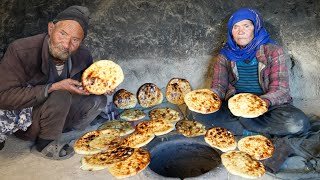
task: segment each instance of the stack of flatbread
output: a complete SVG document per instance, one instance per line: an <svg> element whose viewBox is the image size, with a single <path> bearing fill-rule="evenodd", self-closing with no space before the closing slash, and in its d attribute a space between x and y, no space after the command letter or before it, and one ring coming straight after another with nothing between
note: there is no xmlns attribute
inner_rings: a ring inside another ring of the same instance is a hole
<svg viewBox="0 0 320 180"><path fill-rule="evenodd" d="M103 124L96 130L86 133L75 142L74 147L76 153L84 155L81 160L81 170L95 171L104 169L108 169L111 174L117 178L123 178L135 175L145 169L150 162L150 153L144 149L140 148L151 141L155 135L153 134L142 134L134 129L129 122L123 121L116 120L112 121L109 121Z"/></svg>
<svg viewBox="0 0 320 180"><path fill-rule="evenodd" d="M263 160L271 157L275 149L271 141L267 138L261 135L257 135L253 136L250 136L243 138L238 141L238 147L239 151L235 150L231 150L226 151L221 155L222 163L229 172L236 175L247 178L254 179L260 177L265 174L265 168L263 164L258 160Z"/></svg>
<svg viewBox="0 0 320 180"><path fill-rule="evenodd" d="M82 75L82 85L85 90L92 94L96 94L99 95L107 93L109 91L113 91L124 79L124 75L122 70L120 66L112 61L110 60L99 60L94 63L87 68Z"/></svg>

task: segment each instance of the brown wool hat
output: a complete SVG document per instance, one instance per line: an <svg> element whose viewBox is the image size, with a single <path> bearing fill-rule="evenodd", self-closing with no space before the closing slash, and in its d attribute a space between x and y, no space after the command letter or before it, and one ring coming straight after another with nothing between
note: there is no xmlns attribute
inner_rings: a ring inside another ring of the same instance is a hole
<svg viewBox="0 0 320 180"><path fill-rule="evenodd" d="M88 8L83 6L78 6L74 5L76 6L71 6L59 13L53 21L53 23L57 23L58 21L67 20L74 20L78 22L81 26L83 29L84 33L84 37L86 37L89 23L89 17L90 13Z"/></svg>

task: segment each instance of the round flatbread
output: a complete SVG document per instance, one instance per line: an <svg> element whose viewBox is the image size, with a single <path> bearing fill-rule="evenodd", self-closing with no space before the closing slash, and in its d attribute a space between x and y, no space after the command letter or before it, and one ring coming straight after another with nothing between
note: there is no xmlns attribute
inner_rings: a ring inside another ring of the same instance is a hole
<svg viewBox="0 0 320 180"><path fill-rule="evenodd" d="M241 151L245 152L251 156L253 158L257 160L263 160L268 158L271 157L275 149L275 148L273 144L269 139L264 136L260 135L256 135L254 136L250 136L243 138L238 141L238 149Z"/></svg>
<svg viewBox="0 0 320 180"><path fill-rule="evenodd" d="M265 169L263 164L262 163L251 158L251 156L244 152L240 151L230 151L223 153L221 156L222 163L227 170L232 174L240 176L245 178L254 179L263 176L265 173Z"/></svg>
<svg viewBox="0 0 320 180"><path fill-rule="evenodd" d="M173 124L167 121L160 119L155 119L153 120L147 121L143 121L137 124L136 126L136 130L143 133L152 133L158 136L166 134L170 132L175 128Z"/></svg>
<svg viewBox="0 0 320 180"><path fill-rule="evenodd" d="M135 107L137 103L137 99L135 95L132 93L124 89L119 89L113 96L113 101L116 107L118 107L120 109L128 109L133 108Z"/></svg>
<svg viewBox="0 0 320 180"><path fill-rule="evenodd" d="M136 109L129 109L124 111L120 114L120 118L124 120L131 121L136 121L144 118L147 115L144 112L144 111Z"/></svg>
<svg viewBox="0 0 320 180"><path fill-rule="evenodd" d="M99 60L91 65L83 72L82 77L82 84L85 90L93 94L99 95L104 94L108 91L111 91L115 89L124 79L124 75L122 70L120 66L112 61L110 60Z"/></svg>
<svg viewBox="0 0 320 180"><path fill-rule="evenodd" d="M166 97L169 102L174 104L178 104L179 105L184 104L184 96L192 90L190 83L185 79L177 78L172 78L168 83L166 87Z"/></svg>
<svg viewBox="0 0 320 180"><path fill-rule="evenodd" d="M192 120L180 120L182 121L178 121L175 126L177 131L181 133L183 135L187 137L194 137L202 135L205 135L206 131L205 125L204 125L199 122Z"/></svg>
<svg viewBox="0 0 320 180"><path fill-rule="evenodd" d="M165 120L171 122L176 122L182 119L182 115L177 111L170 108L155 108L150 111L149 112L149 117L151 120L154 119L160 119Z"/></svg>
<svg viewBox="0 0 320 180"><path fill-rule="evenodd" d="M207 114L215 112L219 109L221 105L221 101L217 94L212 91L208 89L198 89L200 90L195 90L190 92L185 95L184 99L187 106L190 110L195 112L203 114Z"/></svg>
<svg viewBox="0 0 320 180"><path fill-rule="evenodd" d="M103 152L102 152L92 155L85 155L81 160L81 165L80 169L85 170L91 171L95 171L107 168L109 166L108 165L122 161L123 161L129 158L134 153L134 149L129 147L119 147Z"/></svg>
<svg viewBox="0 0 320 180"><path fill-rule="evenodd" d="M204 138L206 143L207 143L212 147L216 148L222 151L223 152L236 149L237 145L236 139L235 138L233 134L228 130L224 128L220 127L215 127L208 130L207 131Z"/></svg>
<svg viewBox="0 0 320 180"><path fill-rule="evenodd" d="M119 179L128 177L133 176L139 173L145 169L149 164L151 159L150 153L148 151L141 148L137 148L134 152L132 156L131 156L127 159L123 161L112 164L109 166L108 167L109 172L115 177Z"/></svg>
<svg viewBox="0 0 320 180"><path fill-rule="evenodd" d="M228 101L228 106L230 110L233 115L242 117L247 118L254 118L259 116L263 114L268 111L267 103L262 99L258 96L250 93L241 93L231 97Z"/></svg>
<svg viewBox="0 0 320 180"><path fill-rule="evenodd" d="M135 131L135 132L125 137L124 136L123 143L120 145L134 148L138 148L147 145L155 136L155 134L151 133L145 133L137 131Z"/></svg>
<svg viewBox="0 0 320 180"><path fill-rule="evenodd" d="M108 121L105 123L104 123L98 127L98 130L111 129L115 129L119 130L120 134L120 136L124 136L129 134L135 131L135 129L131 124L130 122L117 120L112 120L114 121Z"/></svg>
<svg viewBox="0 0 320 180"><path fill-rule="evenodd" d="M149 108L159 104L162 103L163 99L163 95L161 91L155 84L151 83L144 83L139 89L137 93L137 96L139 104L144 108Z"/></svg>
<svg viewBox="0 0 320 180"><path fill-rule="evenodd" d="M117 129L106 129L102 131L105 132L101 135L95 138L91 141L89 142L89 146L94 148L103 150L112 149L118 147L121 142L120 133L121 132Z"/></svg>
<svg viewBox="0 0 320 180"><path fill-rule="evenodd" d="M110 132L108 131L103 131L96 130L88 132L83 135L75 142L74 147L74 151L78 154L94 154L98 153L102 151L101 149L97 149L90 146L89 143L95 139L96 138L102 135L106 132Z"/></svg>

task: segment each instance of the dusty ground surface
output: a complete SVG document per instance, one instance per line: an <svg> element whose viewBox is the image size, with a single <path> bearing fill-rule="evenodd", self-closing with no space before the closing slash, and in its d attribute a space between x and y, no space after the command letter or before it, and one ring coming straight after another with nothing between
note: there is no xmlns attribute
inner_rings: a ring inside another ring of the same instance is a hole
<svg viewBox="0 0 320 180"><path fill-rule="evenodd" d="M116 179L106 170L95 171L95 172L84 171L80 169L80 163L81 155L75 155L71 158L66 160L60 161L49 160L35 155L30 152L30 148L33 143L28 141L21 140L12 135L7 140L4 149L0 153L0 180L44 180L42 179L50 180L84 180L93 179L97 180ZM280 173L276 174L272 174L268 173L257 179L264 180L287 179L293 180L296 179L320 179L320 172L312 171L306 171L303 160L296 158L291 158L282 169ZM209 172L195 178L186 178L189 179L204 180L208 179L225 180L223 179L234 180L240 180L244 179L229 173L222 167L218 174L215 172ZM178 179L176 178L169 178L161 176L155 173L149 168L137 175L126 179L138 180L161 179ZM76 139L86 132L96 129L101 124L96 124L95 126L89 127L83 131L73 131L63 134L63 140L68 141ZM171 132L175 134L175 131Z"/></svg>

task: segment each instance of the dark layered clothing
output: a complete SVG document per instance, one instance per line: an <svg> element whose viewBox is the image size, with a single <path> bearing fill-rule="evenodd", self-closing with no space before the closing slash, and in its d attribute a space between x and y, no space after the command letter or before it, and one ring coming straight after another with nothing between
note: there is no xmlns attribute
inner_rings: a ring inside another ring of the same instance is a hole
<svg viewBox="0 0 320 180"><path fill-rule="evenodd" d="M46 33L14 41L8 48L0 64L0 105L0 109L5 109L10 110L36 106L42 103L46 100L45 93L45 89L49 79L49 58L48 37ZM71 56L72 67L70 73L70 78L80 80L82 72L94 61L88 49L83 46L80 46L76 53Z"/></svg>
<svg viewBox="0 0 320 180"><path fill-rule="evenodd" d="M62 90L54 91L49 94L47 92L48 84L57 82L63 79L70 78L80 81L83 71L94 62L88 49L81 45L76 52L66 61L62 75L58 77L56 68L49 53L48 38L47 33L34 36L17 40L10 44L3 58L0 63L0 110L21 110L32 107L32 123L26 132L18 132L19 137L28 140L34 140L38 137L44 139L55 140L59 138L64 128L69 128L84 129L104 108L107 101L106 96L100 96L94 95L84 96L75 94ZM9 133L8 128L0 127L0 135L5 135L2 133ZM0 126L4 126L6 119L0 117ZM10 126L18 126L19 120L13 124L9 124ZM6 131L1 131L1 129L6 129ZM16 119L22 118L17 116Z"/></svg>

